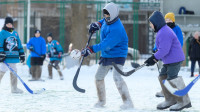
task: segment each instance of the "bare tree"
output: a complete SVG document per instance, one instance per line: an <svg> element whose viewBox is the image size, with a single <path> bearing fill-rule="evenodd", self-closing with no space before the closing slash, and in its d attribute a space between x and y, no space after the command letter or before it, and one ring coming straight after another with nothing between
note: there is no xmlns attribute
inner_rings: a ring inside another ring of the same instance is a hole
<svg viewBox="0 0 200 112"><path fill-rule="evenodd" d="M71 19L71 32L70 32L71 34L70 39L74 46L73 47L74 49L78 49L80 50L85 47L85 46L87 42L88 38L87 39L88 35L87 36L88 32L87 28L88 20L88 14L86 4L72 4L71 7L72 12ZM83 64L87 64L88 66L89 62L89 57L85 58L85 60ZM78 0L73 0L76 1Z"/></svg>

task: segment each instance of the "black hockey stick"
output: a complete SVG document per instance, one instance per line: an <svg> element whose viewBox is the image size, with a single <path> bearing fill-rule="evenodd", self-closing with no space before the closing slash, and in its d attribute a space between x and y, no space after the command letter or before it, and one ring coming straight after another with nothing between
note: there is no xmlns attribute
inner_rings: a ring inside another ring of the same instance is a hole
<svg viewBox="0 0 200 112"><path fill-rule="evenodd" d="M82 56L81 59L81 61L78 69L77 70L73 80L73 86L78 92L85 93L85 90L80 88L80 87L77 86L77 80L81 67L82 63L84 59L84 56ZM88 41L85 48L87 48L91 39L93 33L90 33Z"/></svg>
<svg viewBox="0 0 200 112"><path fill-rule="evenodd" d="M146 63L145 63L134 69L128 72L124 72L120 70L114 62L112 63L117 72L118 72L122 75L125 76L129 76L133 73L145 66L146 66Z"/></svg>

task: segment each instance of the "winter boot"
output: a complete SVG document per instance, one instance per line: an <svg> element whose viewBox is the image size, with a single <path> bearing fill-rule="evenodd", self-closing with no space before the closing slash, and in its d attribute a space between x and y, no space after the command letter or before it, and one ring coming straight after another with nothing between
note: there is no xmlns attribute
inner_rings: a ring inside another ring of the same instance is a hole
<svg viewBox="0 0 200 112"><path fill-rule="evenodd" d="M115 83L120 94L124 104L121 106L119 107L122 109L129 109L134 107L130 96L129 93L126 83L122 80L118 81L115 80Z"/></svg>
<svg viewBox="0 0 200 112"><path fill-rule="evenodd" d="M49 65L48 66L49 77L47 78L52 79L53 78L52 75L52 67L53 66Z"/></svg>
<svg viewBox="0 0 200 112"><path fill-rule="evenodd" d="M32 79L29 80L36 80L36 65L31 65L31 71Z"/></svg>
<svg viewBox="0 0 200 112"><path fill-rule="evenodd" d="M18 88L17 87L17 77L11 73L10 73L11 87L11 92L14 93L20 94L24 92L20 89Z"/></svg>
<svg viewBox="0 0 200 112"><path fill-rule="evenodd" d="M175 104L176 104L176 99L175 101L174 97L167 89L163 84L162 81L166 79L167 77L167 75L163 75L158 77L163 93L165 98L165 101L157 105L157 109L161 110L166 109Z"/></svg>
<svg viewBox="0 0 200 112"><path fill-rule="evenodd" d="M189 108L192 107L190 99L188 95L189 94L186 95L181 97L175 96L175 100L178 102L176 104L170 107L170 111L180 111L185 108ZM185 85L183 80L182 77L177 77L177 78L170 80L169 79L169 83L173 86L172 87L179 89L178 90L184 89L182 88L185 88Z"/></svg>
<svg viewBox="0 0 200 112"><path fill-rule="evenodd" d="M1 84L1 80L5 73L6 72L1 72L0 70L0 82Z"/></svg>
<svg viewBox="0 0 200 112"><path fill-rule="evenodd" d="M36 67L36 80L40 80L42 71L41 72L41 67L42 66L38 65Z"/></svg>
<svg viewBox="0 0 200 112"><path fill-rule="evenodd" d="M193 74L192 72L190 77L193 77L194 76L194 72Z"/></svg>
<svg viewBox="0 0 200 112"><path fill-rule="evenodd" d="M158 91L155 96L158 97L164 97L164 95L162 91L162 89L159 93Z"/></svg>
<svg viewBox="0 0 200 112"><path fill-rule="evenodd" d="M63 74L62 73L58 65L56 68L59 74L60 78L60 80L64 80Z"/></svg>
<svg viewBox="0 0 200 112"><path fill-rule="evenodd" d="M104 80L96 80L96 87L97 91L98 101L94 106L98 108L101 107L103 107L106 103L106 98L105 85Z"/></svg>

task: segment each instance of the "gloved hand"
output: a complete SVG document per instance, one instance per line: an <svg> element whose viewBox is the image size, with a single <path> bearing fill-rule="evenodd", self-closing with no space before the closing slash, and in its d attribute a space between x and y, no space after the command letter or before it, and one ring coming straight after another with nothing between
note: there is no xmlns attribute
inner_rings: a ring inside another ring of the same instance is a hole
<svg viewBox="0 0 200 112"><path fill-rule="evenodd" d="M144 63L146 63L146 66L151 66L158 62L158 61L153 54L151 57L147 59Z"/></svg>
<svg viewBox="0 0 200 112"><path fill-rule="evenodd" d="M84 49L82 49L81 54L82 56L86 57L94 52L93 51L92 46L91 45L90 47L88 47Z"/></svg>
<svg viewBox="0 0 200 112"><path fill-rule="evenodd" d="M59 52L58 57L58 58L62 58L62 52Z"/></svg>
<svg viewBox="0 0 200 112"><path fill-rule="evenodd" d="M41 57L43 60L44 61L46 57L45 53L44 55L41 55Z"/></svg>
<svg viewBox="0 0 200 112"><path fill-rule="evenodd" d="M33 51L34 49L33 45L32 47L31 45L29 48L30 51Z"/></svg>
<svg viewBox="0 0 200 112"><path fill-rule="evenodd" d="M91 23L89 27L91 27L89 29L89 33L93 33L100 29L101 25L99 22L94 22L96 23Z"/></svg>
<svg viewBox="0 0 200 112"><path fill-rule="evenodd" d="M22 64L25 60L25 54L23 53L19 53L20 61Z"/></svg>
<svg viewBox="0 0 200 112"><path fill-rule="evenodd" d="M6 58L6 54L4 52L0 52L0 62L3 62Z"/></svg>

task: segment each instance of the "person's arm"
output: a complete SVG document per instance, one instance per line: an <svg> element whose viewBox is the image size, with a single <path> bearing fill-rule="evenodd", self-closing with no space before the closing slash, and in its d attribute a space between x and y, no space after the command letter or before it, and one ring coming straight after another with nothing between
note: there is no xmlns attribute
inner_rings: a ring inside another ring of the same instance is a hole
<svg viewBox="0 0 200 112"><path fill-rule="evenodd" d="M176 34L181 45L182 48L183 46L183 37L182 32L180 28L181 27L177 27L177 29Z"/></svg>
<svg viewBox="0 0 200 112"><path fill-rule="evenodd" d="M28 43L26 45L27 49L31 49L30 48L32 45L32 39L30 39Z"/></svg>
<svg viewBox="0 0 200 112"><path fill-rule="evenodd" d="M108 51L114 47L120 42L121 42L122 38L120 35L121 31L119 30L114 29L113 31L112 29L105 39L100 42L102 43L97 44L92 46L92 48L95 53L99 51Z"/></svg>
<svg viewBox="0 0 200 112"><path fill-rule="evenodd" d="M4 43L4 39L1 31L0 34L0 52L4 52L4 47L3 49Z"/></svg>
<svg viewBox="0 0 200 112"><path fill-rule="evenodd" d="M157 39L160 39L158 40L159 42L159 46L157 46L158 51L154 54L155 58L158 60L162 59L162 58L168 54L170 50L172 45L172 40L174 40L170 37L168 36L170 35L162 35L162 37Z"/></svg>
<svg viewBox="0 0 200 112"><path fill-rule="evenodd" d="M43 40L42 44L41 48L42 46L42 55L45 55L46 53L46 42L44 38L42 38L42 42Z"/></svg>
<svg viewBox="0 0 200 112"><path fill-rule="evenodd" d="M19 37L20 36L17 36L18 48L19 53L24 53L24 51L23 47L21 43L21 41ZM17 33L17 35L18 35L18 34Z"/></svg>
<svg viewBox="0 0 200 112"><path fill-rule="evenodd" d="M61 44L57 41L55 41L55 44L54 44L57 52L60 53L60 52L63 53L63 50Z"/></svg>

